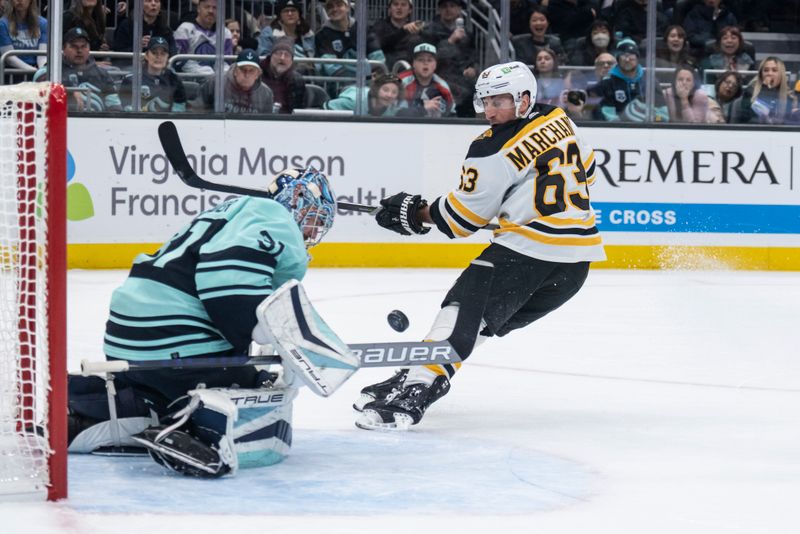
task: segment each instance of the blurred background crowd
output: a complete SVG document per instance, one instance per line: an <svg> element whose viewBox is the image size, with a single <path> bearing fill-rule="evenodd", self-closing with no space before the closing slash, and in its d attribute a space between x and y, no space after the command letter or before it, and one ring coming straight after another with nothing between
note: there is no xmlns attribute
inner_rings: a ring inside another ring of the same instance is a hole
<svg viewBox="0 0 800 534"><path fill-rule="evenodd" d="M0 24L1 81L5 84L53 78L46 61L51 23L60 24L62 60L60 79L70 92L70 111L112 113L129 111L182 113L363 115L398 118L473 118L473 84L483 68L498 61L517 60L527 64L538 80L538 103L562 107L575 121L759 124L800 125L800 0L354 0L268 0L67 0L60 18L51 16L47 0L3 0Z"/></svg>

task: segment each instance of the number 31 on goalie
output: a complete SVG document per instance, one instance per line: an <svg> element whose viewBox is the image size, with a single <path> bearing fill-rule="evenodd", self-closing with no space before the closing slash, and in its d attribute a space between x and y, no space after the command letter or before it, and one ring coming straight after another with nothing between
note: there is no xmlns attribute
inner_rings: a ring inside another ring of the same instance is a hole
<svg viewBox="0 0 800 534"><path fill-rule="evenodd" d="M465 169L462 165L460 180L459 190L469 193L473 192L475 190L476 184L479 174L476 168L471 167Z"/></svg>

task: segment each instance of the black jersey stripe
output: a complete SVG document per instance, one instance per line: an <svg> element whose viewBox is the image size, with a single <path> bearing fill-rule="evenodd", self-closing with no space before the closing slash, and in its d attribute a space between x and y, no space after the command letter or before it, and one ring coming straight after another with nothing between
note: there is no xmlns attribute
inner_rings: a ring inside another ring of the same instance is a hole
<svg viewBox="0 0 800 534"><path fill-rule="evenodd" d="M535 221L533 221L524 226L545 233L555 235L575 235L579 236L594 235L599 233L597 228L594 226L590 228L555 228L541 224Z"/></svg>
<svg viewBox="0 0 800 534"><path fill-rule="evenodd" d="M210 287L198 290L198 296L201 296L221 291L242 290L271 291L273 286L270 284L259 285L243 284L238 284L236 285L223 285Z"/></svg>
<svg viewBox="0 0 800 534"><path fill-rule="evenodd" d="M449 238L452 239L456 237L449 226L449 225L440 211L439 204L440 198L438 198L430 204L430 215L438 229Z"/></svg>
<svg viewBox="0 0 800 534"><path fill-rule="evenodd" d="M148 325L138 326L122 325L109 320L106 324L106 333L114 337L139 341L146 341L159 338L164 339L185 336L195 335L199 333L204 333L217 339L221 338L220 332L213 328L208 328L195 324L167 324L155 326Z"/></svg>
<svg viewBox="0 0 800 534"><path fill-rule="evenodd" d="M456 223L463 228L472 233L477 232L481 227L475 225L462 217L451 205L449 201L445 198L445 207L447 212Z"/></svg>
<svg viewBox="0 0 800 534"><path fill-rule="evenodd" d="M268 276L273 276L272 272L262 269L251 267L247 267L239 265L223 265L207 267L199 264L195 272L198 273L205 273L225 271L235 271L253 273Z"/></svg>
<svg viewBox="0 0 800 534"><path fill-rule="evenodd" d="M149 344L145 346L121 343L110 340L106 337L103 342L110 346L122 349L144 353L149 352L153 352L182 347L222 340L218 335L214 337L205 337L194 340L186 340L178 342L166 343L155 345Z"/></svg>
<svg viewBox="0 0 800 534"><path fill-rule="evenodd" d="M210 320L206 320L200 317L191 315L165 315L141 317L125 315L111 310L109 314L110 317L128 321L136 322L140 321L151 322L161 321L166 322L185 320L204 324L211 327L214 327L214 323Z"/></svg>
<svg viewBox="0 0 800 534"><path fill-rule="evenodd" d="M247 247L237 246L219 251L201 254L199 258L198 264L215 261L224 261L234 259L240 261L251 262L258 265L262 265L275 268L277 264L276 256L268 252Z"/></svg>

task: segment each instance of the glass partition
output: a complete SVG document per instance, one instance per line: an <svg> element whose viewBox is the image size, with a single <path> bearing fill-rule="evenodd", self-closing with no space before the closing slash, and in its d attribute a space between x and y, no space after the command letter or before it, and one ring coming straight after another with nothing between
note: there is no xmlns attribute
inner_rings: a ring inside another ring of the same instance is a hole
<svg viewBox="0 0 800 534"><path fill-rule="evenodd" d="M755 2L708 0L272 0L72 0L63 10L63 79L73 97L71 111L113 112L194 113L362 116L397 119L474 119L473 86L482 69L506 59L525 62L538 78L537 103L562 107L575 121L671 123L800 124L800 0ZM0 26L0 77L5 84L43 78L49 18L47 4L8 2ZM39 28L24 21L39 20Z"/></svg>

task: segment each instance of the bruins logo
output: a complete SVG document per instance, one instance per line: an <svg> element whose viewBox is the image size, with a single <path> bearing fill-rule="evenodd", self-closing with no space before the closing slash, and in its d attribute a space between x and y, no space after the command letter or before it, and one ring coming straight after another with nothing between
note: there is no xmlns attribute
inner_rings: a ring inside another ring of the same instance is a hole
<svg viewBox="0 0 800 534"><path fill-rule="evenodd" d="M490 128L474 139L476 141L492 137L493 133L492 129Z"/></svg>

